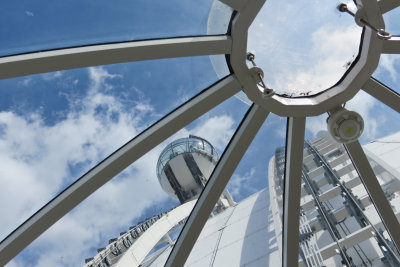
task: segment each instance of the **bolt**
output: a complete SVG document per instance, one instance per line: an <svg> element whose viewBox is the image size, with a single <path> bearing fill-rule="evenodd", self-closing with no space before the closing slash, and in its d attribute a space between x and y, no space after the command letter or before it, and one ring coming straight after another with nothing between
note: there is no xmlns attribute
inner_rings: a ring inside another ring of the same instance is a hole
<svg viewBox="0 0 400 267"><path fill-rule="evenodd" d="M337 7L337 9L341 12L347 12L348 8L347 9L347 4L342 2L343 3L340 3Z"/></svg>
<svg viewBox="0 0 400 267"><path fill-rule="evenodd" d="M247 55L247 60L252 61L253 62L255 58L255 56L252 52L248 52Z"/></svg>

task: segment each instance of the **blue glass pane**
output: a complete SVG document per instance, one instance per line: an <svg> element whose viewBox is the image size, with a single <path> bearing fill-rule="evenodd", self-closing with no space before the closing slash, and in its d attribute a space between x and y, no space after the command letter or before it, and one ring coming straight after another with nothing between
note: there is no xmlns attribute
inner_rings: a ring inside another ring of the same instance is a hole
<svg viewBox="0 0 400 267"><path fill-rule="evenodd" d="M100 0L94 1L82 0L60 1L46 1L42 0L34 1L25 0L17 1L6 0L2 2L2 7L0 11L0 48L0 56L66 47L103 43L156 38L180 36L206 35L208 18L213 1L209 0L201 1L187 1L171 0L167 1L157 0L153 1L139 0L120 0L112 1ZM212 34L226 34L227 28L215 27Z"/></svg>

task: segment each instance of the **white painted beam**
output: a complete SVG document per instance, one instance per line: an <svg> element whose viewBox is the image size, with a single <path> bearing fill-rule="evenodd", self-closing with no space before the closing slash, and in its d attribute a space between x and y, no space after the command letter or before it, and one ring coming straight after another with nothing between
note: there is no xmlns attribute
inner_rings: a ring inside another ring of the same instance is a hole
<svg viewBox="0 0 400 267"><path fill-rule="evenodd" d="M156 245L160 239L167 235L169 239L168 233L172 228L189 215L196 201L197 200L193 200L177 207L162 217L156 222L139 237L118 261L115 265L115 267L124 267L128 266L135 267L139 266L148 254Z"/></svg>
<svg viewBox="0 0 400 267"><path fill-rule="evenodd" d="M349 160L348 156L346 154L342 154L342 155L338 157L333 160L328 162L332 169L333 168L334 168L339 165L347 161L348 160Z"/></svg>
<svg viewBox="0 0 400 267"><path fill-rule="evenodd" d="M323 174L325 171L324 167L322 166L320 166L316 168L309 172L308 175L310 179L313 179L318 176Z"/></svg>

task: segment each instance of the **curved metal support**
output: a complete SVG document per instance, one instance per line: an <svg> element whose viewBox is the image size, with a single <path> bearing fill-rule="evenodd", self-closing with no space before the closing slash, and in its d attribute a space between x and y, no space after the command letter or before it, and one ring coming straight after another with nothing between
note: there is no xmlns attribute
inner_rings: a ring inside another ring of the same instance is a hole
<svg viewBox="0 0 400 267"><path fill-rule="evenodd" d="M237 81L233 76L229 76L199 94L182 105L148 128L143 132L120 148L72 184L43 207L15 230L0 243L0 266L3 266L34 240L42 233L95 191L131 164L171 135L219 104L239 91L240 87Z"/></svg>
<svg viewBox="0 0 400 267"><path fill-rule="evenodd" d="M395 214L394 213L389 202L386 197L379 183L367 158L359 142L355 141L344 145L358 173L361 180L365 187L381 219L393 241L396 246L398 252L400 249L400 225Z"/></svg>
<svg viewBox="0 0 400 267"><path fill-rule="evenodd" d="M224 35L222 36L208 36L190 37L135 41L111 44L106 44L54 50L49 51L10 56L0 58L0 79L10 78L20 76L63 70L93 66L121 63L146 60L207 55L222 54L230 54L231 50L231 38Z"/></svg>
<svg viewBox="0 0 400 267"><path fill-rule="evenodd" d="M280 116L291 117L294 113L297 116L316 116L324 113L353 98L375 70L378 65L381 52L384 41L378 38L377 33L372 29L366 26L362 37L361 50L359 54L357 62L353 65L345 75L335 86L316 95L302 98L289 98L276 95L269 97L263 97L263 88L258 85L246 63L247 36L249 27L265 1L263 0L248 0L245 7L241 8L239 12L232 21L232 51L230 57L230 63L234 72L242 86L244 91L250 100L263 107ZM377 2L363 0L359 0L364 8L367 19L378 28L384 28L384 22ZM237 3L233 0L225 0L228 2Z"/></svg>
<svg viewBox="0 0 400 267"><path fill-rule="evenodd" d="M165 265L169 267L184 266L185 263L193 247L216 203L218 199L221 195L227 184L248 147L259 130L269 113L257 105L253 104L245 116L225 150L201 194L178 239Z"/></svg>
<svg viewBox="0 0 400 267"><path fill-rule="evenodd" d="M372 76L362 88L363 90L383 103L387 105L387 106L400 113L400 94L396 92L374 78Z"/></svg>

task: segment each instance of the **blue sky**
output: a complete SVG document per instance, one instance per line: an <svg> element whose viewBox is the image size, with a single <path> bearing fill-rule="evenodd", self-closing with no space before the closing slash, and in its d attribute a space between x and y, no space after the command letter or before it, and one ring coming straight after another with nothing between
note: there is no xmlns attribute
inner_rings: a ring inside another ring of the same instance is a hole
<svg viewBox="0 0 400 267"><path fill-rule="evenodd" d="M2 163L0 174L0 204L0 211L4 218L0 222L0 240L50 199L98 162L177 106L219 79L214 70L209 57L192 57L120 64L36 75L0 81L0 159ZM7 266L78 266L83 264L85 258L91 257L112 238L140 220L178 204L161 191L155 172L158 155L168 142L192 133L205 137L214 145L220 155L249 106L233 97L189 125L147 154L91 196L47 231L11 262ZM212 1L192 2L186 1L130 1L95 1L82 1L49 3L44 1L7 1L1 20L0 35L9 37L0 39L0 55L91 43L190 35L206 34L208 15ZM296 51L273 50L269 45L278 47L282 41L289 45L295 42L288 35L281 40L279 33L292 26L287 17L297 6L290 6L279 18L279 28L268 28L269 18L266 14L280 9L277 0L270 0L271 10L266 6L250 31L249 47L256 52L256 61L269 76L266 82L282 88L296 81L307 81L309 76L316 77L314 65L320 66L318 79L329 82L332 64L342 71L342 61L336 62L336 57L299 58ZM237 201L267 186L267 165L277 146L284 146L286 119L270 115L242 160L230 182L229 188ZM349 107L361 113L366 122L366 129L361 141L365 143L399 130L398 114L362 92L348 103ZM323 55L332 47L343 49L342 43L354 38L353 24L337 25L333 34L328 20L311 29L300 26L295 30L304 33L296 37L302 54L308 55L307 49ZM374 76L394 89L399 91L400 56L383 56ZM326 114L307 120L307 138L311 139L320 131L326 129ZM385 18L390 30L399 30L400 21L399 10ZM297 14L298 25L309 25L307 12ZM325 5L323 1L315 1L311 14ZM334 20L340 20L342 15L330 10ZM270 60L271 51L277 51L276 61ZM297 63L287 71L287 62L291 60ZM329 37L329 41L319 42L318 36ZM271 35L277 43L267 42Z"/></svg>

